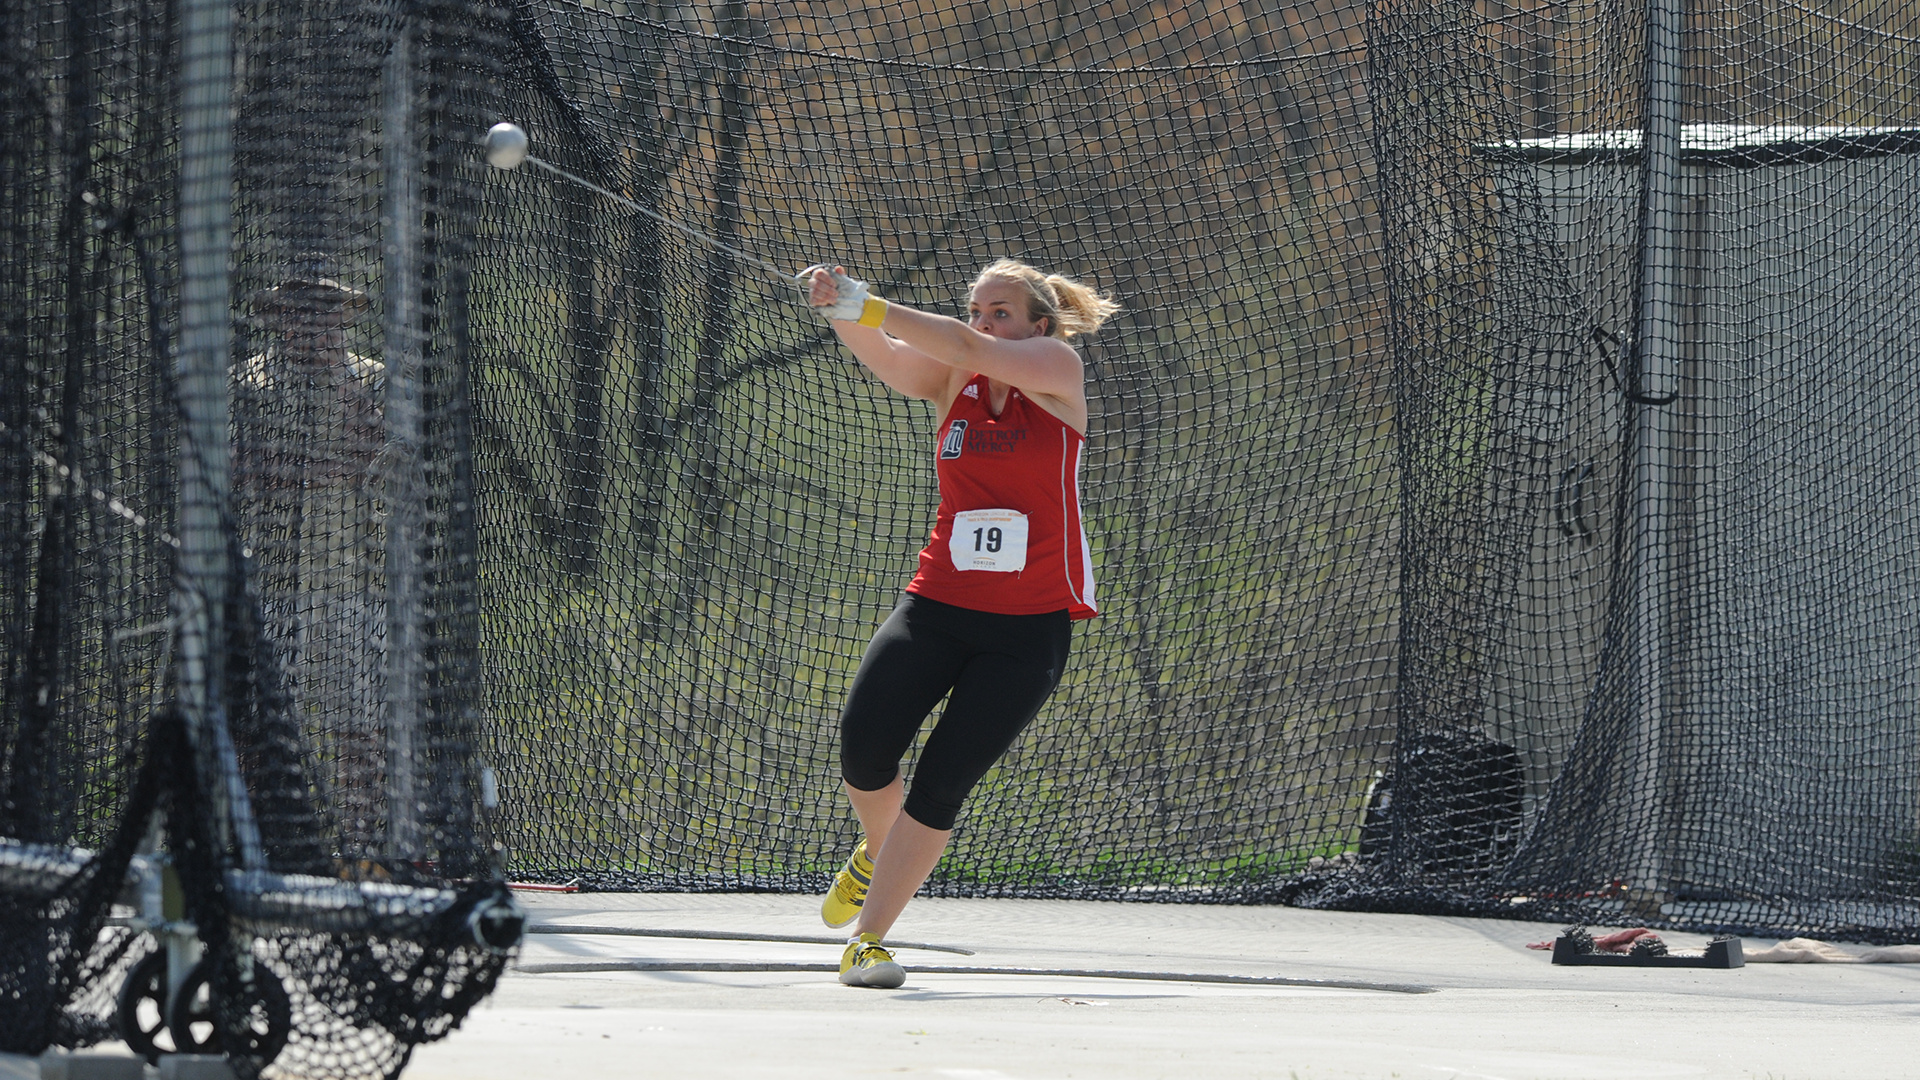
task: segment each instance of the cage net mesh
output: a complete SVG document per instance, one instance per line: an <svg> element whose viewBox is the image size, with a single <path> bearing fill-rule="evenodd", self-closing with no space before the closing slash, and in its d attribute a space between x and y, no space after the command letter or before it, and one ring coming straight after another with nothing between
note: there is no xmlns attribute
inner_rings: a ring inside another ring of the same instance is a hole
<svg viewBox="0 0 1920 1080"><path fill-rule="evenodd" d="M866 4L246 2L232 7L231 200L196 189L189 1L39 0L5 10L4 424L5 803L0 803L0 1031L22 1050L103 1036L118 986L151 969L152 936L102 924L156 819L209 952L210 1011L245 1073L390 1074L490 988L501 959L463 934L500 875L613 889L821 889L856 837L837 785L837 715L863 647L910 577L936 508L931 410L880 387L797 302L789 272L835 261L892 300L957 313L980 266L1011 255L1112 291L1125 311L1082 346L1093 413L1082 487L1101 603L1048 707L976 791L929 889L940 894L1306 904L1894 940L1920 928L1920 479L1916 479L1920 12L1892 0L1567 2ZM410 899L400 922L317 920L254 886L266 873L290 896L389 887ZM499 119L523 125L539 158L621 198L536 167L489 169L478 138ZM182 246L210 205L231 209L231 259L203 274ZM210 324L222 359L212 378L182 376ZM194 282L216 281L218 319L195 316Z"/></svg>
<svg viewBox="0 0 1920 1080"><path fill-rule="evenodd" d="M480 478L483 648L492 697L488 749L506 790L505 840L516 874L620 888L822 887L855 839L837 778L837 715L865 643L911 576L935 509L932 411L878 385L797 302L790 272L815 261L840 262L887 298L956 313L977 270L1003 254L1110 289L1127 310L1083 346L1094 419L1083 483L1103 617L1082 627L1061 689L974 796L931 888L948 894L1246 898L1351 845L1369 779L1392 760L1397 570L1390 368L1372 207L1362 7L1040 5L999 13L957 5L873 4L843 10L725 5L543 9L533 15L549 72L508 115L527 126L535 153L785 271L778 275L531 166L489 177L474 299L475 465Z"/></svg>
<svg viewBox="0 0 1920 1080"><path fill-rule="evenodd" d="M166 317L142 302L168 259L169 240L149 221L136 231L125 211L169 182L164 42L142 30L143 12L125 8L71 13L89 24L84 41L68 33L67 12L12 4L0 13L0 104L8 134L0 155L5 238L0 256L0 386L0 632L5 634L4 720L0 722L0 838L11 844L58 845L100 854L99 860L11 859L0 865L0 1050L35 1050L51 1041L82 1045L106 1037L115 977L143 947L127 931L102 928L139 829L120 826L121 812L134 796L146 719L161 705L174 483L167 461L175 441L161 374L150 358ZM50 880L41 870L56 861L82 871Z"/></svg>
<svg viewBox="0 0 1920 1080"><path fill-rule="evenodd" d="M1391 862L1416 890L1472 909L1604 914L1672 925L1893 939L1915 933L1918 639L1902 611L1920 584L1911 520L1920 499L1905 448L1916 417L1912 241L1920 203L1920 105L1910 73L1920 44L1920 15L1899 4L1661 3L1645 5L1428 6L1379 10L1369 56L1401 478L1400 668ZM1454 848L1477 790L1498 793L1507 829L1471 852ZM1471 883L1432 880L1435 871L1479 871ZM1367 875L1336 888L1368 893Z"/></svg>
<svg viewBox="0 0 1920 1080"><path fill-rule="evenodd" d="M495 983L514 933L476 751L481 700L465 311L480 190L468 131L500 111L492 88L514 51L506 13L462 4L103 2L9 4L4 16L5 198L4 526L0 617L7 639L0 845L0 1050L31 1053L119 1036L150 1060L172 1050L223 1053L241 1076L364 1077L397 1074L415 1045L444 1035Z"/></svg>
<svg viewBox="0 0 1920 1080"><path fill-rule="evenodd" d="M1914 483L1904 455L1913 424L1916 16L1902 4L1322 4L1053 4L1001 12L913 3L829 11L763 5L548 7L532 14L539 74L510 108L541 154L719 242L709 243L530 167L489 178L474 305L476 421L489 748L509 793L506 838L518 874L616 888L820 888L855 838L834 781L836 715L863 644L908 579L933 513L932 413L879 387L766 275L719 244L786 266L837 260L889 298L954 312L980 266L1007 254L1111 288L1128 310L1084 347L1094 412L1084 488L1104 616L1082 628L1061 690L976 794L930 887L936 893L1305 903L1897 938L1915 927L1916 736Z"/></svg>

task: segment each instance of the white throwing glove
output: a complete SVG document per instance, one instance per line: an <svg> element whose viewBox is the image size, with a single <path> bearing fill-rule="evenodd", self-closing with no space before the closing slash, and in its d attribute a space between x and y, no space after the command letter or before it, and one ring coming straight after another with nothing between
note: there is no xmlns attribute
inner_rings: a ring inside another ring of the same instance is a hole
<svg viewBox="0 0 1920 1080"><path fill-rule="evenodd" d="M885 318L888 305L886 300L873 295L866 282L854 279L822 263L807 268L796 275L796 281L811 305L812 282L815 272L824 269L831 274L837 294L835 300L828 304L813 306L813 310L831 320L853 322L878 329Z"/></svg>

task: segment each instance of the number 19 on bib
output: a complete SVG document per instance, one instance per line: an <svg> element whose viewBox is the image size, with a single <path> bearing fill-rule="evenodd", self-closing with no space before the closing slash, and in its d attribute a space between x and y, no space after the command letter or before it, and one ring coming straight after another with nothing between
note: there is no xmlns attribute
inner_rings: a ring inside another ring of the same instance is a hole
<svg viewBox="0 0 1920 1080"><path fill-rule="evenodd" d="M1024 570L1028 538L1028 520L1025 514L1007 509L985 509L956 512L948 548L956 570L1011 572Z"/></svg>

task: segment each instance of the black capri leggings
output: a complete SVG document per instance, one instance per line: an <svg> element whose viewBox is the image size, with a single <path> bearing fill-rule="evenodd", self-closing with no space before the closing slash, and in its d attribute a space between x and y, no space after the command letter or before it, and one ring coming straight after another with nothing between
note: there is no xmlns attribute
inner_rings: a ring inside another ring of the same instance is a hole
<svg viewBox="0 0 1920 1080"><path fill-rule="evenodd" d="M907 593L869 643L842 714L841 765L843 778L855 789L869 791L886 787L899 775L899 763L927 715L943 696L951 695L919 758L903 811L929 829L952 829L965 796L1035 716L1060 679L1070 649L1071 623L1066 610L1038 615L1010 615L973 611Z"/></svg>

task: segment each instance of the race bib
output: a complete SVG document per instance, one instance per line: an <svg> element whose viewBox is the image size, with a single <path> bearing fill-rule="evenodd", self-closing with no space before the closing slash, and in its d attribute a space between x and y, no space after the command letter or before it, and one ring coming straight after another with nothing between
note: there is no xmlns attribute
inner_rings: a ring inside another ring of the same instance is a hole
<svg viewBox="0 0 1920 1080"><path fill-rule="evenodd" d="M1025 514L1009 509L983 509L956 513L949 544L952 561L956 569L1011 572L1024 570L1028 539L1028 520Z"/></svg>

